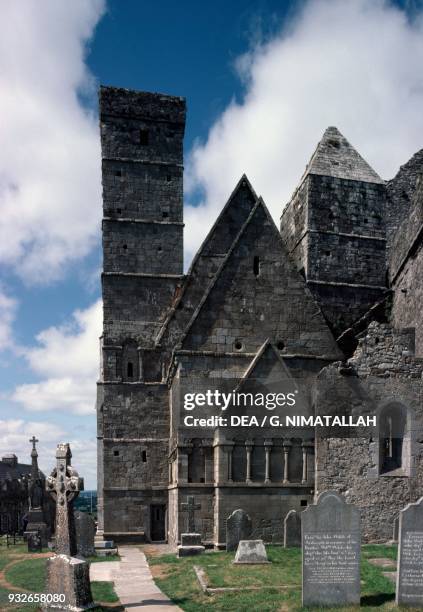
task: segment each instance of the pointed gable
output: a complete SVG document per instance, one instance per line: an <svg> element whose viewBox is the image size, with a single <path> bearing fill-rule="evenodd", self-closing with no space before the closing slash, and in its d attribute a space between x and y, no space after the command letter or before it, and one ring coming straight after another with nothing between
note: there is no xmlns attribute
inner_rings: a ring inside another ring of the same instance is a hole
<svg viewBox="0 0 423 612"><path fill-rule="evenodd" d="M286 353L339 357L339 351L318 306L312 297L301 276L295 269L287 254L280 235L261 198L256 204L228 253L221 263L219 270L193 315L182 343L182 348L190 350L205 350L217 352L256 352L267 337L277 345L284 346Z"/></svg>
<svg viewBox="0 0 423 612"><path fill-rule="evenodd" d="M260 379L264 384L268 383L277 382L283 379L291 379L292 375L273 343L267 338L256 354L243 376L236 391L241 391L244 387L248 380L255 379Z"/></svg>
<svg viewBox="0 0 423 612"><path fill-rule="evenodd" d="M312 174L379 184L385 183L341 133L336 127L328 127L324 133L309 163L301 180L302 183L306 176Z"/></svg>
<svg viewBox="0 0 423 612"><path fill-rule="evenodd" d="M256 194L245 174L244 174L239 181L193 260L181 292L158 335L156 343L165 343L169 338L172 343L177 342L179 337L185 329L202 297L227 253L258 199Z"/></svg>

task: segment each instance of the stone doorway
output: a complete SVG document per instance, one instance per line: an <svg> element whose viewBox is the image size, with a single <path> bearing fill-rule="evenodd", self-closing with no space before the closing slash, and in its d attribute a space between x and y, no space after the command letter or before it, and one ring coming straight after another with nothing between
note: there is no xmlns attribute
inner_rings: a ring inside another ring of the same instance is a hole
<svg viewBox="0 0 423 612"><path fill-rule="evenodd" d="M166 532L165 528L166 518L166 504L155 504L150 506L150 525L151 541L156 542L162 542L166 540Z"/></svg>

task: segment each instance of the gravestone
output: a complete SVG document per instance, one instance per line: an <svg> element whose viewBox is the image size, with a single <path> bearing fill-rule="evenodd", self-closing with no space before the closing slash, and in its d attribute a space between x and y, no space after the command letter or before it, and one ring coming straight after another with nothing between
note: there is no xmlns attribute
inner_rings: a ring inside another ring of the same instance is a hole
<svg viewBox="0 0 423 612"><path fill-rule="evenodd" d="M36 531L32 531L27 534L27 540L28 552L33 553L37 553L42 552L42 539L40 533Z"/></svg>
<svg viewBox="0 0 423 612"><path fill-rule="evenodd" d="M64 596L64 603L57 603L53 602L45 604L42 609L47 612L58 610L86 610L95 606L92 599L89 576L89 565L87 561L73 557L76 553L76 539L73 508L73 502L83 487L83 480L70 464L71 454L69 444L58 444L56 454L56 466L46 481L46 488L56 503L56 524L55 543L56 555L47 559L47 570L46 593L55 593Z"/></svg>
<svg viewBox="0 0 423 612"><path fill-rule="evenodd" d="M395 518L393 525L393 541L394 543L398 543L399 533L399 516Z"/></svg>
<svg viewBox="0 0 423 612"><path fill-rule="evenodd" d="M268 564L266 549L262 540L241 540L238 545L237 550L233 564Z"/></svg>
<svg viewBox="0 0 423 612"><path fill-rule="evenodd" d="M86 512L75 511L74 516L76 532L76 538L77 552L78 556L86 557L95 556L96 553L94 545L94 541L96 529L94 521L90 514Z"/></svg>
<svg viewBox="0 0 423 612"><path fill-rule="evenodd" d="M181 510L187 512L187 532L181 534L181 545L178 546L178 557L191 556L200 554L204 552L205 548L202 544L201 539L201 534L195 532L195 510L201 509L201 504L195 503L194 496L187 496L187 502L181 504Z"/></svg>
<svg viewBox="0 0 423 612"><path fill-rule="evenodd" d="M246 540L250 537L252 530L252 523L248 514L241 509L237 509L227 518L226 525L226 550L229 551L236 550L241 539L242 540Z"/></svg>
<svg viewBox="0 0 423 612"><path fill-rule="evenodd" d="M396 604L423 609L423 496L418 502L409 504L400 512L399 521L399 538L397 579L396 590Z"/></svg>
<svg viewBox="0 0 423 612"><path fill-rule="evenodd" d="M284 547L301 547L301 515L294 509L288 512L284 520Z"/></svg>
<svg viewBox="0 0 423 612"><path fill-rule="evenodd" d="M302 526L302 606L338 606L360 604L360 550L361 538L360 515L359 510L352 505L346 503L342 497L335 492L329 490L319 496L316 504L308 507L302 514L301 518Z"/></svg>

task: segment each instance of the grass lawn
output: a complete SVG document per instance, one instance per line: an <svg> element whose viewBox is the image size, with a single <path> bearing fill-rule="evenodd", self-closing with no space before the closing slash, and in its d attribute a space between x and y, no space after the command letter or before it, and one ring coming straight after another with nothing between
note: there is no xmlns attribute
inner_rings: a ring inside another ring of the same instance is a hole
<svg viewBox="0 0 423 612"><path fill-rule="evenodd" d="M284 611L316 610L321 608L301 608L301 553L300 549L267 546L268 559L273 563L267 566L232 566L234 553L218 552L209 553L196 557L177 559L175 555L147 556L157 585L186 612L199 612L206 607L211 610L222 611ZM361 589L361 607L340 607L331 609L345 612L362 609L370 611L400 609L394 604L395 585L382 575L383 570L369 563L368 559L378 557L396 558L396 547L376 545L369 545L362 548ZM248 591L230 592L207 595L202 592L195 575L193 565L201 566L205 570L210 588L229 587L285 586L285 589L268 588L258 591Z"/></svg>
<svg viewBox="0 0 423 612"><path fill-rule="evenodd" d="M45 588L47 557L29 558L26 545L18 545L7 548L5 547L0 547L0 572L3 572L4 579L9 583L18 588L35 593L39 593L44 592ZM114 603L118 602L118 598L114 592L113 583L109 582L91 582L93 600L106 603ZM8 595L12 592L0 584L0 608L1 612L12 609L16 612L34 612L40 609L38 605L26 605L20 608L8 606ZM115 561L119 560L119 556L115 555L108 557L95 557L88 560L91 562ZM94 612L100 612L104 609L100 606L92 610Z"/></svg>

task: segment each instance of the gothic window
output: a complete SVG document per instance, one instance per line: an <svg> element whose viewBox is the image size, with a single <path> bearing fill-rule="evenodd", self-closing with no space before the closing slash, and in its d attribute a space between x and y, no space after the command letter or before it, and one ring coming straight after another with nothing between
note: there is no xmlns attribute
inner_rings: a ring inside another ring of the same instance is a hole
<svg viewBox="0 0 423 612"><path fill-rule="evenodd" d="M128 362L127 365L127 375L128 379L133 378L134 374L133 362Z"/></svg>
<svg viewBox="0 0 423 612"><path fill-rule="evenodd" d="M407 466L407 456L410 446L407 430L407 413L404 407L397 405L391 405L384 408L380 414L379 421L379 452L380 458L379 465L381 474L385 474L399 470L404 470Z"/></svg>

